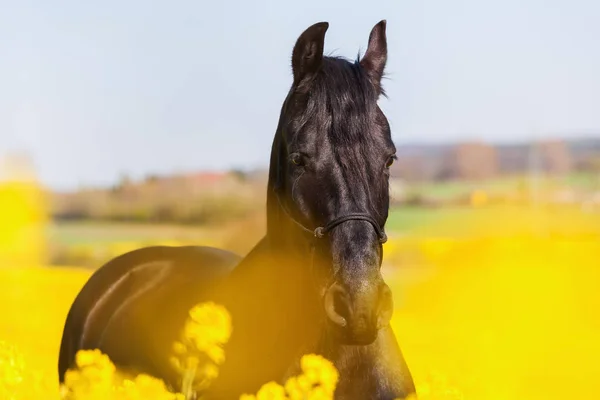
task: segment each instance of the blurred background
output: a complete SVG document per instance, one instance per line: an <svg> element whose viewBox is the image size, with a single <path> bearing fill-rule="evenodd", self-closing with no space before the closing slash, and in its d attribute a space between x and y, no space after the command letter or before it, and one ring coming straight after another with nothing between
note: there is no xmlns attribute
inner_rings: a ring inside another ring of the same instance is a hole
<svg viewBox="0 0 600 400"><path fill-rule="evenodd" d="M177 174L151 175L138 181L124 176L111 185L83 187L70 190L55 190L41 182L32 157L26 153L9 154L3 157L2 205L8 222L23 227L26 220L40 224L40 229L21 237L26 250L32 246L28 235L36 235L40 248L34 252L19 250L37 258L34 263L83 266L94 269L108 259L130 249L153 244L194 244L217 245L243 254L250 250L265 233L266 169L210 171L201 169ZM398 160L391 168L392 207L387 226L392 238L431 237L459 238L468 235L506 236L506 221L482 230L471 227L468 222L488 215L490 210L511 210L515 219L525 210L549 217L546 224L536 223L528 227L528 234L560 235L562 228L548 223L563 212L581 214L589 222L579 235L597 238L600 228L600 139L584 139L545 139L533 142L500 145L478 141L459 142L455 144L398 144ZM12 243L5 251L17 251L16 243Z"/></svg>
<svg viewBox="0 0 600 400"><path fill-rule="evenodd" d="M352 58L366 49L369 31L380 19L387 19L389 57L382 108L390 122L399 157L391 172L392 209L386 227L389 234L383 269L395 292L396 314L394 327L423 394L432 398L559 398L571 395L600 394L597 382L600 326L597 319L600 248L600 58L596 43L600 33L600 3L589 0L415 1L360 2L307 0L300 5L269 1L205 3L184 1L168 3L107 1L99 3L23 1L4 6L0 18L0 267L6 311L11 317L0 325L7 338L39 358L40 368L53 372L57 343L68 306L90 272L115 256L146 245L213 245L246 254L265 232L265 197L269 154L281 104L291 84L290 52L298 35L313 22L329 21L325 52ZM63 293L44 309L34 305L52 291ZM44 349L34 342L42 328L52 338ZM7 304L37 309L39 322Z"/></svg>

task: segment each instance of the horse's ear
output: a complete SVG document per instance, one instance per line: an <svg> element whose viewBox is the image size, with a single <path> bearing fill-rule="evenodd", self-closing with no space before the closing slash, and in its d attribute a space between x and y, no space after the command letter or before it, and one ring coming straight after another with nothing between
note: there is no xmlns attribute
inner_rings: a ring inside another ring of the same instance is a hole
<svg viewBox="0 0 600 400"><path fill-rule="evenodd" d="M386 20L383 20L374 26L370 34L369 39L368 47L363 58L361 59L360 63L368 74L370 79L376 87L379 93L381 93L381 81L387 60Z"/></svg>
<svg viewBox="0 0 600 400"><path fill-rule="evenodd" d="M319 22L306 29L298 38L294 47L292 55L292 67L294 79L294 84L297 84L310 75L314 74L320 67L323 59L324 43L325 34L329 26L328 22Z"/></svg>

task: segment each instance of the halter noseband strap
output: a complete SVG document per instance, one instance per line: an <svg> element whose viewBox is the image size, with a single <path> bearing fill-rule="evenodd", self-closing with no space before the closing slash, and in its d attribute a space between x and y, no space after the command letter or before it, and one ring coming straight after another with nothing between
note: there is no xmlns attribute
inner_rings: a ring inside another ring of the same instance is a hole
<svg viewBox="0 0 600 400"><path fill-rule="evenodd" d="M337 226L345 222L352 220L360 220L369 222L375 229L377 233L380 243L385 243L387 240L387 236L383 229L379 225L370 215L361 213L351 213L337 218L331 221L323 227L318 227L314 230L314 234L316 238L321 238L327 233Z"/></svg>
<svg viewBox="0 0 600 400"><path fill-rule="evenodd" d="M300 228L304 231L312 235L318 239L322 238L335 227L345 222L352 220L360 220L368 222L374 227L377 233L380 243L384 244L387 240L387 236L384 230L379 225L375 219L366 213L351 213L334 219L324 226L317 227L313 230L308 228L294 218L281 201L278 193L276 192L275 194L281 208L288 217Z"/></svg>

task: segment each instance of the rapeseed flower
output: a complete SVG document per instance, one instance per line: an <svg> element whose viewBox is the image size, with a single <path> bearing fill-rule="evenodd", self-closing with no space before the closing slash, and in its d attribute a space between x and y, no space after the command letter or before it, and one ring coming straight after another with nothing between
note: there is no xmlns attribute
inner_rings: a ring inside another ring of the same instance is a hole
<svg viewBox="0 0 600 400"><path fill-rule="evenodd" d="M288 379L284 386L282 386L275 382L269 382L262 386L255 396L246 394L240 397L241 400L332 400L339 377L338 371L330 361L319 355L313 354L309 354L302 357L301 362L301 366L302 374Z"/></svg>
<svg viewBox="0 0 600 400"><path fill-rule="evenodd" d="M173 355L170 360L171 363L181 375L181 390L187 397L191 397L193 393L199 393L206 389L218 375L218 368L225 360L223 345L229 340L232 330L232 321L229 313L223 306L210 302L195 305L190 311L182 332L180 340L173 343Z"/></svg>
<svg viewBox="0 0 600 400"><path fill-rule="evenodd" d="M76 356L76 368L68 370L65 376L65 383L61 389L62 400L104 400L108 399L115 400L185 400L183 394L169 392L163 381L146 374L140 374L131 378L118 371L107 355L103 354L98 350L80 350Z"/></svg>
<svg viewBox="0 0 600 400"><path fill-rule="evenodd" d="M134 377L128 377L122 372L118 371L107 355L97 349L79 351L76 355L76 368L68 371L65 376L65 383L62 389L64 400L97 399L112 399L180 400L187 399L207 388L218 375L218 367L225 359L222 347L231 335L231 320L226 308L212 303L202 303L192 308L183 328L181 340L173 344L173 355L171 361L182 375L182 393L170 393L162 380L145 374L140 374Z"/></svg>

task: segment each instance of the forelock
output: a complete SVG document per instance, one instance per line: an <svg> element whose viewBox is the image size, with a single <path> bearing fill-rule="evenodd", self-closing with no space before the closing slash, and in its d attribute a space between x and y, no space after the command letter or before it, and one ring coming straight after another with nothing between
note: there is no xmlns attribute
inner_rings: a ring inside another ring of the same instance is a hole
<svg viewBox="0 0 600 400"><path fill-rule="evenodd" d="M318 128L323 128L327 125L327 132L331 143L335 146L343 146L360 141L369 128L376 111L378 96L378 92L369 79L358 59L353 63L341 57L324 57L321 70L311 80L304 83L296 89L293 101L297 102L296 110L302 110L301 114L297 115L292 122L297 133L310 121L319 124Z"/></svg>

